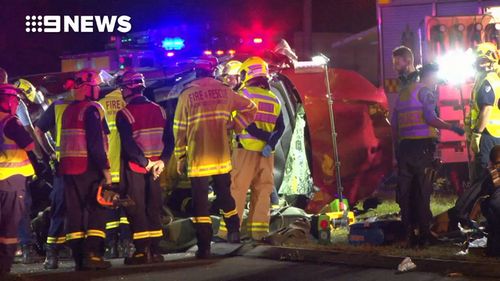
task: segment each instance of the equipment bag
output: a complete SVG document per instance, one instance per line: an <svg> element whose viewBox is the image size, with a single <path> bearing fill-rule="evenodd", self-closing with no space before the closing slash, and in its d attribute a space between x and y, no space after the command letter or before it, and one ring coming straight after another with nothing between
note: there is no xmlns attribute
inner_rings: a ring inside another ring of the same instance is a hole
<svg viewBox="0 0 500 281"><path fill-rule="evenodd" d="M390 244L403 239L405 234L403 225L401 221L397 220L382 220L378 221L372 222L367 222L357 223L350 225L350 229L348 237L349 243L353 245L360 245L364 244L375 245Z"/></svg>

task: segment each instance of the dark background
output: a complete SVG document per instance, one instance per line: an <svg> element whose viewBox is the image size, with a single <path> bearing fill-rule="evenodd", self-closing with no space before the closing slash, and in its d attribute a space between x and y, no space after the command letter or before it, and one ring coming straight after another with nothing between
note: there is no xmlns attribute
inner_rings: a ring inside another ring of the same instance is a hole
<svg viewBox="0 0 500 281"><path fill-rule="evenodd" d="M265 27L269 26L284 31L287 40L292 41L294 32L302 30L303 0L162 0L138 0L134 1L104 0L67 1L57 0L0 0L0 66L6 69L11 76L60 71L59 55L103 50L110 33L66 33L54 34L25 32L25 15L131 15L132 32L161 27L165 24L207 24L221 26L223 32L230 32L235 25L243 27L258 23ZM358 32L376 25L376 0L313 0L312 15L313 32Z"/></svg>

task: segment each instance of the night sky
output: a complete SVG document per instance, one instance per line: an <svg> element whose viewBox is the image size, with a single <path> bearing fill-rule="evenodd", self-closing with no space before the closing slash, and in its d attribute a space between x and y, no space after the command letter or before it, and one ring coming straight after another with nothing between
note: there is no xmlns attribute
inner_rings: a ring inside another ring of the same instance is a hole
<svg viewBox="0 0 500 281"><path fill-rule="evenodd" d="M249 1L233 0L147 0L128 1L110 0L87 0L83 1L41 0L36 1L20 0L0 0L0 66L6 69L11 76L38 73L59 71L60 67L59 55L102 50L110 34L102 33L70 33L54 34L25 32L25 15L131 15L132 32L161 27L165 24L207 24L231 31L231 25L248 26L257 22L263 26L269 26L282 30L290 40L294 32L302 30L302 0L253 0ZM313 32L358 32L376 25L375 0L313 0Z"/></svg>

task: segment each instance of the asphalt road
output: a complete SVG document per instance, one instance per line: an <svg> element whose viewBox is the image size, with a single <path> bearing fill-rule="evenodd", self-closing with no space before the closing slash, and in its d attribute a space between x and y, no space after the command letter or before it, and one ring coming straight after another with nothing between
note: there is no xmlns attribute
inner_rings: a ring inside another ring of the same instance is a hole
<svg viewBox="0 0 500 281"><path fill-rule="evenodd" d="M193 280L206 281L293 281L297 280L314 281L330 280L335 281L373 281L377 280L388 281L398 280L407 281L423 281L446 280L454 281L471 280L496 280L494 279L468 278L463 276L449 277L435 273L414 272L398 274L393 270L325 264L314 264L302 262L294 262L280 261L247 257L239 257L223 258L205 261L198 261L189 256L184 256L169 257L166 263L153 267L143 268L139 266L127 267L121 265L121 260L114 260L114 270L97 272L67 272L71 265L67 264L58 272L42 275L25 275L19 276L13 280L38 281L51 281L66 280L75 281L84 280L107 281L154 281L158 280L175 281L189 281ZM23 269L17 266L16 271Z"/></svg>

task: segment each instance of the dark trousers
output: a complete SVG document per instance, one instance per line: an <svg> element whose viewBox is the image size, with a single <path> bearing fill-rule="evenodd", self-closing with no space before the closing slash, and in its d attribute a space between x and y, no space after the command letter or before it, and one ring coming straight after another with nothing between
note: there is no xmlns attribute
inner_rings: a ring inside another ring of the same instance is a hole
<svg viewBox="0 0 500 281"><path fill-rule="evenodd" d="M99 205L96 199L98 187L103 178L101 172L93 169L88 169L85 173L78 175L64 176L64 189L66 209L65 226L67 244L69 245L72 250L75 261L77 267L81 265L84 255L91 253L95 255L99 255L103 252L105 235L105 225L107 217L107 209Z"/></svg>
<svg viewBox="0 0 500 281"><path fill-rule="evenodd" d="M34 244L34 239L32 230L31 225L31 219L30 215L31 213L32 199L31 192L30 188L26 185L25 191L24 202L24 211L18 226L19 226L18 230L19 240L20 245L29 245Z"/></svg>
<svg viewBox="0 0 500 281"><path fill-rule="evenodd" d="M110 210L108 214L108 219L106 225L106 238L107 242L114 242L119 240L123 241L124 240L131 240L131 235L129 223L126 213L124 209L121 207L115 210Z"/></svg>
<svg viewBox="0 0 500 281"><path fill-rule="evenodd" d="M157 252L159 243L163 235L161 221L162 200L160 183L159 180L153 180L153 175L149 173L145 174L136 173L126 168L122 170L121 183L124 185L125 191L136 204L125 209L130 222L130 228L132 232L132 237L136 248L136 252L143 253L148 246L152 252Z"/></svg>
<svg viewBox="0 0 500 281"><path fill-rule="evenodd" d="M481 136L479 148L479 153L475 155L474 167L475 167L474 174L474 180L478 180L483 178L488 172L487 169L489 162L489 155L491 151L496 145L500 145L500 138L497 138L491 135L485 130Z"/></svg>
<svg viewBox="0 0 500 281"><path fill-rule="evenodd" d="M52 190L50 194L51 205L50 218L50 223L48 231L47 243L49 247L57 247L65 242L64 219L66 213L64 193L64 180L62 176L55 176Z"/></svg>
<svg viewBox="0 0 500 281"><path fill-rule="evenodd" d="M10 272L11 266L14 259L15 253L17 246L18 225L24 212L24 202L26 178L20 175L16 175L0 181L0 276L4 273Z"/></svg>
<svg viewBox="0 0 500 281"><path fill-rule="evenodd" d="M209 211L208 190L209 192L209 181L210 177L193 177L190 178L192 185L192 201L194 212L194 216L193 220L197 234L197 242L199 250L205 250L210 249L210 243L212 236L212 228ZM222 210L224 219L228 232L239 232L239 218L237 214L235 202L230 192L231 180L230 174L213 175L212 177L214 182L213 188L216 195L219 206Z"/></svg>
<svg viewBox="0 0 500 281"><path fill-rule="evenodd" d="M435 149L435 141L432 139L422 139L420 140L402 140L399 145L398 154L398 177L397 198L401 211L401 218L404 226L408 232L416 228L423 234L427 234L429 231L430 222L432 218L432 214L430 208L430 196L432 192L432 183L426 175L426 171L432 167Z"/></svg>

